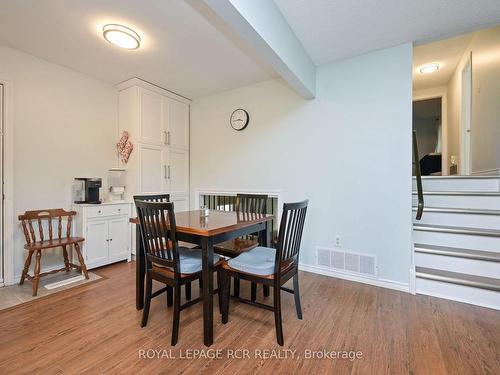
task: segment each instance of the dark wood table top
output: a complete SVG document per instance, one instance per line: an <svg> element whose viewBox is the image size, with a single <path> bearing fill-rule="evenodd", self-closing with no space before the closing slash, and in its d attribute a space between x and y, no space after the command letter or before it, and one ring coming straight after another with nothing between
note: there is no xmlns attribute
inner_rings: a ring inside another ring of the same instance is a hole
<svg viewBox="0 0 500 375"><path fill-rule="evenodd" d="M210 210L208 217L200 216L200 210L175 212L176 224L176 228L177 232L192 234L208 237L240 229L252 225L262 223L273 220L274 215L252 214L239 212ZM132 224L138 224L138 218L134 217L129 220Z"/></svg>

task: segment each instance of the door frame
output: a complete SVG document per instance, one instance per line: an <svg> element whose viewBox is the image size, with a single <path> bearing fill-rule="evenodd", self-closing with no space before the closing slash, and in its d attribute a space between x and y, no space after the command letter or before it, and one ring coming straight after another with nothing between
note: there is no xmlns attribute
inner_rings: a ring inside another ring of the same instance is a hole
<svg viewBox="0 0 500 375"><path fill-rule="evenodd" d="M471 119L472 111L472 54L470 51L468 57L461 71L461 82L460 87L461 91L460 98L461 102L460 117L460 171L461 175L472 175L471 154L471 127L472 123ZM467 91L463 89L467 87Z"/></svg>
<svg viewBox="0 0 500 375"><path fill-rule="evenodd" d="M417 90L413 92L412 102L440 98L441 100L441 137L442 159L442 175L444 176L449 175L449 166L448 143L448 132L447 109L447 88L443 86L444 87L439 87L421 90Z"/></svg>
<svg viewBox="0 0 500 375"><path fill-rule="evenodd" d="M14 176L13 170L14 164L14 151L13 100L13 96L14 86L12 81L0 77L0 83L3 87L3 178L3 208L2 217L3 231L2 235L3 243L0 244L3 248L3 285L8 285L13 284L15 280L14 269Z"/></svg>

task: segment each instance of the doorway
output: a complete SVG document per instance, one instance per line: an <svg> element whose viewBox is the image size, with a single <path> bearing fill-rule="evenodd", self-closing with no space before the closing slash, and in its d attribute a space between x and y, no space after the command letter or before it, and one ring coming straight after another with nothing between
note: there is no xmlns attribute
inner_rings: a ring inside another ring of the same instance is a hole
<svg viewBox="0 0 500 375"><path fill-rule="evenodd" d="M461 145L461 175L471 175L471 114L472 82L472 73L471 54L469 57L462 70L461 75L461 115L460 119Z"/></svg>
<svg viewBox="0 0 500 375"><path fill-rule="evenodd" d="M414 162L419 162L422 175L443 175L443 154L442 147L443 143L442 138L442 109L443 105L441 97L427 99L415 100L413 103L413 120L412 127L417 133L417 139L419 155L420 160Z"/></svg>
<svg viewBox="0 0 500 375"><path fill-rule="evenodd" d="M4 150L4 85L0 82L0 179L1 177L0 184L0 287L4 285L5 266L4 253L4 210L3 204L4 200L4 172L4 156L3 158Z"/></svg>

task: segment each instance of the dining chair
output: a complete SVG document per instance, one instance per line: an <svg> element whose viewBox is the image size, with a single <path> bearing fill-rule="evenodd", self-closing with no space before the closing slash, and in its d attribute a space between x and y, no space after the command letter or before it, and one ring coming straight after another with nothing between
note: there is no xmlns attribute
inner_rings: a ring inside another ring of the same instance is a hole
<svg viewBox="0 0 500 375"><path fill-rule="evenodd" d="M150 202L170 202L170 194L156 194L152 195L151 194L147 195L136 195L133 197L134 201L139 200ZM167 291L167 306L171 307L173 304L173 289L167 286L166 293ZM191 282L185 284L185 296L186 300L191 300ZM201 278L200 280L200 286L201 284Z"/></svg>
<svg viewBox="0 0 500 375"><path fill-rule="evenodd" d="M167 290L170 286L173 290L173 324L171 342L172 346L176 345L178 339L180 312L198 302L203 301L201 297L188 301L181 306L181 286L201 278L202 266L202 254L200 249L190 249L178 246L176 235L176 224L174 210L174 204L170 202L151 202L135 199L140 228L141 238L146 258L146 277L145 300L141 327L145 327L148 321L151 299ZM219 255L214 254L214 270L217 274L218 287L221 284L221 259ZM152 293L152 283L153 279L167 285L164 288ZM215 291L219 296L219 307L222 308L222 296L219 288Z"/></svg>
<svg viewBox="0 0 500 375"><path fill-rule="evenodd" d="M284 346L282 323L281 298L281 290L294 294L297 317L302 320L298 272L298 265L301 239L308 205L308 200L300 202L284 203L276 249L259 246L223 263L223 296L222 323L227 324L229 317L230 283L231 277L236 277L253 282L259 283L273 287L273 294L274 300L272 306L254 301L236 297L234 299L254 306L263 308L274 312L277 341L279 345ZM293 276L293 290L282 286Z"/></svg>
<svg viewBox="0 0 500 375"><path fill-rule="evenodd" d="M233 258L258 246L260 241L259 235L248 235L246 236L240 237L217 244L214 247L214 252L229 258ZM239 194L236 195L235 210L238 214L267 214L267 204L268 196L261 194ZM234 276L234 296L239 298L240 290L240 279ZM251 300L256 301L256 284L252 282L251 285ZM264 296L269 296L269 288L264 285Z"/></svg>

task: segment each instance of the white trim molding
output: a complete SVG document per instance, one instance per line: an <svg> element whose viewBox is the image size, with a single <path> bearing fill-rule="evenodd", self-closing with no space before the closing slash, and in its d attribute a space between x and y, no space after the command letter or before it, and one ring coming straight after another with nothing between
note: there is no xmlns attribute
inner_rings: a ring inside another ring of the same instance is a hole
<svg viewBox="0 0 500 375"><path fill-rule="evenodd" d="M15 226L14 209L14 120L13 116L14 100L13 92L14 88L13 82L9 80L0 78L0 82L4 88L4 109L3 113L4 119L3 129L4 133L3 161L4 165L3 171L4 175L4 195L3 208L4 212L3 223L4 227L3 230L4 284L9 285L15 283L14 270L14 230Z"/></svg>
<svg viewBox="0 0 500 375"><path fill-rule="evenodd" d="M315 266L302 263L299 263L299 270L313 273L336 278L357 282L379 287L410 293L410 286L407 284L391 280L371 278L350 274L344 273L327 268L319 266Z"/></svg>

